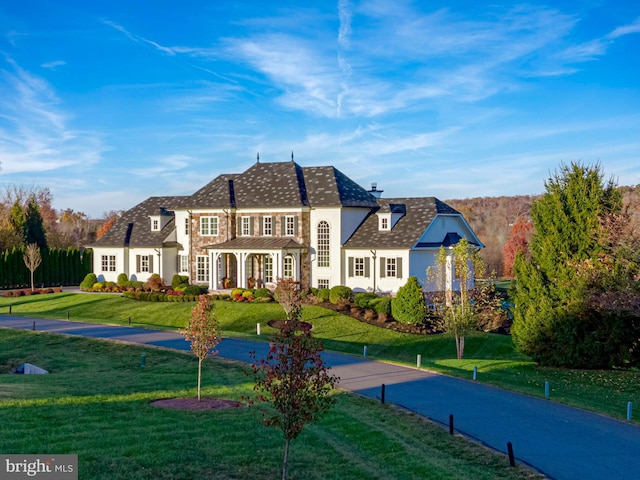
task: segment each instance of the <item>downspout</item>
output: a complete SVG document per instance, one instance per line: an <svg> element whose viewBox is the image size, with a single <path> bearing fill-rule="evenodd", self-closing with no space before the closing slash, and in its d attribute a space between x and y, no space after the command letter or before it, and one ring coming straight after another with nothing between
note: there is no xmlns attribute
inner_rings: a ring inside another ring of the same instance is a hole
<svg viewBox="0 0 640 480"><path fill-rule="evenodd" d="M164 281L162 273L162 262L161 249L154 248L154 250L157 254L158 258L158 267L160 278Z"/></svg>
<svg viewBox="0 0 640 480"><path fill-rule="evenodd" d="M189 247L188 259L189 277L189 284L193 283L193 274L192 270L193 266L192 260L193 256L192 250L193 252L192 229L192 210L187 210L189 216L188 217L189 223L188 227Z"/></svg>
<svg viewBox="0 0 640 480"><path fill-rule="evenodd" d="M373 291L375 294L376 290L376 269L377 261L376 263L377 255L377 250L370 250L371 255L372 253L373 263Z"/></svg>

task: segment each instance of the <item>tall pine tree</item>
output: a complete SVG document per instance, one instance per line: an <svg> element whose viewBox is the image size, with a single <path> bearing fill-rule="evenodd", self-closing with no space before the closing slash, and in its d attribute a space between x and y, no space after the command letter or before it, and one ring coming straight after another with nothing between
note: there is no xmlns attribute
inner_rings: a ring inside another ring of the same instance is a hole
<svg viewBox="0 0 640 480"><path fill-rule="evenodd" d="M26 244L30 244L34 243L41 249L47 249L47 244L46 235L42 216L41 215L39 206L35 195L30 195L25 212L25 238Z"/></svg>
<svg viewBox="0 0 640 480"><path fill-rule="evenodd" d="M514 291L514 318L512 333L516 347L539 362L548 365L596 368L613 364L611 349L625 348L620 345L612 346L608 340L611 333L605 319L588 305L588 284L585 276L580 273L585 264L597 262L604 249L602 221L609 216L622 211L622 197L613 181L604 182L600 165L586 166L579 163L562 164L558 172L545 183L546 193L532 205L531 214L535 231L530 243L530 259L522 255L517 256L514 268L516 279Z"/></svg>

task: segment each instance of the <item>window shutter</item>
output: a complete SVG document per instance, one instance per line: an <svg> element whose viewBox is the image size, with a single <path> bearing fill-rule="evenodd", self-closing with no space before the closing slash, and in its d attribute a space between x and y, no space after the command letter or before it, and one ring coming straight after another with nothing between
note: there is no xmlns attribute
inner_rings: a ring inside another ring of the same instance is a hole
<svg viewBox="0 0 640 480"><path fill-rule="evenodd" d="M400 257L399 256L396 260L396 274L397 278L402 278L402 258Z"/></svg>
<svg viewBox="0 0 640 480"><path fill-rule="evenodd" d="M149 273L153 273L154 272L153 265L153 255L149 255Z"/></svg>
<svg viewBox="0 0 640 480"><path fill-rule="evenodd" d="M258 236L263 236L264 234L264 225L265 217L258 217Z"/></svg>
<svg viewBox="0 0 640 480"><path fill-rule="evenodd" d="M380 260L380 278L385 278L386 276L386 259L385 257L381 257Z"/></svg>
<svg viewBox="0 0 640 480"><path fill-rule="evenodd" d="M354 275L354 258L352 257L348 257L348 275L349 277L353 277Z"/></svg>
<svg viewBox="0 0 640 480"><path fill-rule="evenodd" d="M277 217L273 216L271 218L271 235L274 236L276 235L276 218Z"/></svg>
<svg viewBox="0 0 640 480"><path fill-rule="evenodd" d="M281 216L280 219L280 227L281 225L280 232L280 236L285 236L286 234L286 218L285 216Z"/></svg>
<svg viewBox="0 0 640 480"><path fill-rule="evenodd" d="M242 230L242 221L241 217L236 217L236 235L237 237L241 236Z"/></svg>
<svg viewBox="0 0 640 480"><path fill-rule="evenodd" d="M370 261L369 257L367 257L364 259L364 263L365 277L368 278L370 277Z"/></svg>
<svg viewBox="0 0 640 480"><path fill-rule="evenodd" d="M296 216L295 215L293 219L294 221L294 230L293 232L294 236L298 236L298 217Z"/></svg>
<svg viewBox="0 0 640 480"><path fill-rule="evenodd" d="M141 262L141 257L140 255L136 255L136 272L140 272Z"/></svg>
<svg viewBox="0 0 640 480"><path fill-rule="evenodd" d="M254 234L254 218L256 218L252 216L250 217L249 218L249 233L252 237Z"/></svg>

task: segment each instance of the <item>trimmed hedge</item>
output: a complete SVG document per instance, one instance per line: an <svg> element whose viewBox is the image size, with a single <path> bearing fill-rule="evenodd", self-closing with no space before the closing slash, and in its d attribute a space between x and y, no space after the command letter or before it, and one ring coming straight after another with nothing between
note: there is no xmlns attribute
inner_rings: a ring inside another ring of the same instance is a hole
<svg viewBox="0 0 640 480"><path fill-rule="evenodd" d="M353 295L353 291L350 287L337 285L331 288L329 292L329 301L334 304L338 304L342 300L351 301Z"/></svg>

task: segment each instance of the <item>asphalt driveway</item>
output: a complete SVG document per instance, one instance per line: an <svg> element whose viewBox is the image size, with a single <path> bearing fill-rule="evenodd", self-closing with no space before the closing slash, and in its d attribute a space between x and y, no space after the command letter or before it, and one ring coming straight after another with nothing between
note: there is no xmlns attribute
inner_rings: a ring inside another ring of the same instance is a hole
<svg viewBox="0 0 640 480"><path fill-rule="evenodd" d="M453 415L456 432L476 440L492 448L507 453L507 442L512 443L516 459L535 468L551 478L562 480L640 479L640 426L544 400L509 392L472 381L462 380L413 368L372 361L365 358L325 352L324 357L332 372L340 377L340 388L372 398L381 398L381 385L385 383L385 400L428 418L449 428L449 416ZM129 342L185 350L189 350L189 344L177 333L129 327L39 319L0 315L0 328L32 329L35 323L36 330ZM227 338L218 347L221 356L245 362L251 362L250 351L255 350L260 357L266 354L267 344Z"/></svg>

